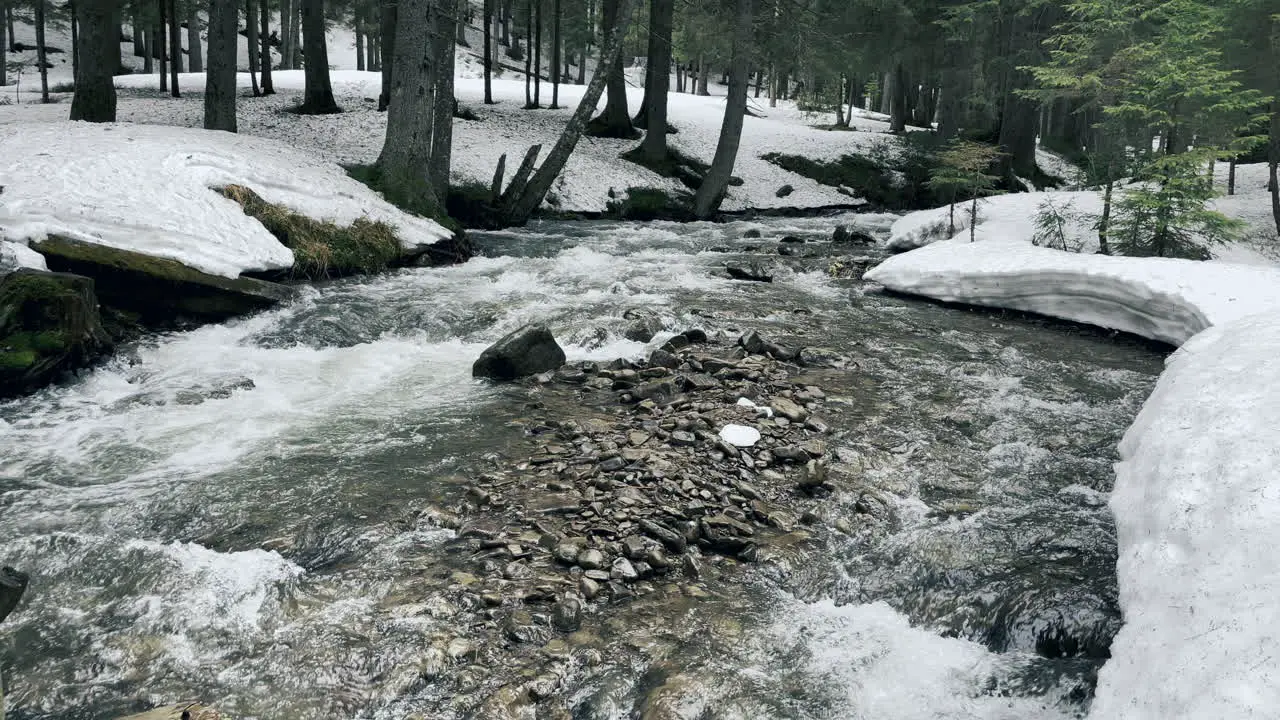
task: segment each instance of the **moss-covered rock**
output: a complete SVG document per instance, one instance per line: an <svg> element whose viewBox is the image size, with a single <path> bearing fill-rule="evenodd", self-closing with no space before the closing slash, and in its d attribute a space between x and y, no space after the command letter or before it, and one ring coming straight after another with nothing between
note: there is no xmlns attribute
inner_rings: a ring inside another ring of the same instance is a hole
<svg viewBox="0 0 1280 720"><path fill-rule="evenodd" d="M46 257L50 270L75 273L93 278L98 296L103 304L136 314L141 322L153 326L174 326L187 321L200 322L218 321L270 307L293 297L294 291L287 286L251 278L228 278L206 274L175 261L58 236L52 236L31 246Z"/></svg>
<svg viewBox="0 0 1280 720"><path fill-rule="evenodd" d="M102 327L93 279L68 273L53 273L22 269L0 279L0 398L15 396L41 387L63 375L92 363L111 350L113 342Z"/></svg>

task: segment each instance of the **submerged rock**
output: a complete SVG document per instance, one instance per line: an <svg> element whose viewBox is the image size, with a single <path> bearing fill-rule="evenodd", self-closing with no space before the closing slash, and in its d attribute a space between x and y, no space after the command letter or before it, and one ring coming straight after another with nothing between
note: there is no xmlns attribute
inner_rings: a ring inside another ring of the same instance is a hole
<svg viewBox="0 0 1280 720"><path fill-rule="evenodd" d="M0 398L9 397L36 389L56 379L62 374L87 366L112 349L113 342L102 327L93 280L78 275L21 269L0 279Z"/></svg>
<svg viewBox="0 0 1280 720"><path fill-rule="evenodd" d="M630 308L623 313L623 319L630 321L624 330L623 335L626 339L638 342L647 343L659 332L663 330L664 324L661 318L655 311L642 308Z"/></svg>
<svg viewBox="0 0 1280 720"><path fill-rule="evenodd" d="M16 607L26 589L29 579L28 575L8 566L0 568L0 623L4 620Z"/></svg>
<svg viewBox="0 0 1280 720"><path fill-rule="evenodd" d="M473 365L472 374L477 377L505 380L532 375L559 368L566 361L566 355L547 328L541 325L527 325L507 335L485 350Z"/></svg>
<svg viewBox="0 0 1280 720"><path fill-rule="evenodd" d="M731 263L726 265L726 271L731 278L739 280L758 282L765 282L769 283L773 282L773 276L771 272L762 265L755 263Z"/></svg>
<svg viewBox="0 0 1280 720"><path fill-rule="evenodd" d="M843 244L849 243L876 244L875 238L863 231L850 228L844 225L836 226L832 239L832 243Z"/></svg>

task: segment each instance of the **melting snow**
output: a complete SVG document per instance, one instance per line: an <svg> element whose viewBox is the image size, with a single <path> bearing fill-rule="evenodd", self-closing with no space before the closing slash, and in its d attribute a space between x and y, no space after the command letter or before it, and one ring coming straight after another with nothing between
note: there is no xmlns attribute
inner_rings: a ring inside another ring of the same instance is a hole
<svg viewBox="0 0 1280 720"><path fill-rule="evenodd" d="M762 438L760 432L754 428L735 424L729 424L720 430L719 435L721 439L737 447L751 447Z"/></svg>

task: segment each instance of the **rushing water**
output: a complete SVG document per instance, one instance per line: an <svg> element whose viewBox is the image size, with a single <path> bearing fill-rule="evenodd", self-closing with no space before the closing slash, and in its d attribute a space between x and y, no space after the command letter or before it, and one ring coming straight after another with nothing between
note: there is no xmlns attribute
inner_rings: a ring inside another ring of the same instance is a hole
<svg viewBox="0 0 1280 720"><path fill-rule="evenodd" d="M1085 713L1095 673L1117 624L1113 528L1105 506L1116 442L1150 388L1162 358L1151 347L1058 325L947 308L885 296L824 272L830 259L785 260L774 284L744 284L716 275L718 266L784 234L825 240L833 219L704 224L547 224L479 237L488 254L457 268L407 271L316 287L288 307L221 325L155 337L77 382L0 406L0 561L32 572L32 587L0 643L11 711L17 718L112 718L164 702L199 698L241 718L464 717L516 674L556 670L550 706L578 718L1059 718ZM458 502L467 478L498 461L519 441L525 391L473 382L469 364L487 343L528 321L547 322L575 360L640 356L646 346L620 338L630 307L657 307L672 331L695 325L725 332L750 327L796 343L832 347L851 359L849 369L821 374L839 460L854 485L828 500L829 519L840 527L815 546L779 554L756 567L717 564L707 576L710 598L667 592L593 610L580 633L537 650L476 644L484 613L451 601L440 580L458 563L431 512ZM457 650L449 685L422 669L428 649L443 644ZM881 231L884 218L842 218ZM763 230L764 240L740 240L749 227Z"/></svg>

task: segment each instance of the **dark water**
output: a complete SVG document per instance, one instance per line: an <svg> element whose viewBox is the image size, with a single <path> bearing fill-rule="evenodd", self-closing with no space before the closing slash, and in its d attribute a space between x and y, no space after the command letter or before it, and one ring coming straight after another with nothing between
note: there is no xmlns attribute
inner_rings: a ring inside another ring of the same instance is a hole
<svg viewBox="0 0 1280 720"><path fill-rule="evenodd" d="M772 284L741 284L713 274L723 262L784 234L826 239L832 220L773 220L729 225L551 224L480 237L490 256L453 269L409 271L320 287L290 307L223 325L150 339L135 352L71 385L0 407L0 561L32 571L32 591L0 643L11 714L21 718L112 718L164 702L199 698L239 717L284 718L486 716L500 687L521 677L546 678L548 698L537 705L536 717L613 718L1058 718L1085 713L1095 671L1117 626L1114 531L1105 504L1116 443L1153 384L1163 356L1139 343L1045 322L953 309L876 294L826 272L831 259L787 260ZM534 649L485 643L483 613L458 603L443 579L459 565L432 513L457 504L467 481L515 449L525 394L472 382L469 364L488 342L529 321L547 322L575 360L641 356L646 347L621 338L622 313L630 307L655 307L671 331L694 325L727 332L749 327L800 344L829 347L847 360L843 369L817 372L845 490L825 502L830 531L752 567L711 563L702 597L669 589L588 614L583 631ZM444 676L423 679L424 660L449 656ZM516 706L509 717L535 717L534 705ZM763 230L764 240L738 240L751 226ZM845 218L876 229L884 218Z"/></svg>

